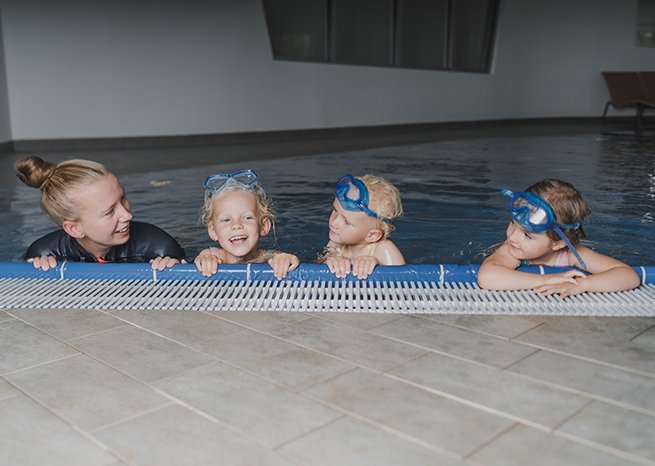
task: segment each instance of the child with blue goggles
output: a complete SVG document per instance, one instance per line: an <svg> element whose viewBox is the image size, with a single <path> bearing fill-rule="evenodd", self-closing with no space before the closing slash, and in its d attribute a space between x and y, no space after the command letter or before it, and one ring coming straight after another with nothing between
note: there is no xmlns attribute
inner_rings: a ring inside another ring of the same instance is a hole
<svg viewBox="0 0 655 466"><path fill-rule="evenodd" d="M639 278L633 269L620 261L598 253L580 244L580 238L584 236L581 221L592 211L579 193L571 184L555 179L546 179L531 186L524 192L513 192L505 189L501 192L510 198L510 221L506 231L506 240L481 265L478 275L478 283L482 288L498 290L514 290L531 289L541 295L558 295L562 298L586 292L603 292L628 290L639 286ZM556 267L575 267L562 273L542 275L517 271L519 265L542 265Z"/></svg>
<svg viewBox="0 0 655 466"><path fill-rule="evenodd" d="M299 260L295 255L274 250L263 249L259 247L259 239L269 233L274 226L274 217L264 190L260 185L255 171L248 169L232 173L216 174L208 177L205 181L205 200L201 213L201 221L206 225L210 238L218 243L218 247L207 248L200 252L194 262L199 271L206 277L216 273L219 264L262 263L267 262L271 265L275 276L279 279L285 278L288 272L298 266Z"/></svg>
<svg viewBox="0 0 655 466"><path fill-rule="evenodd" d="M335 195L329 220L329 240L321 258L338 278L343 278L352 272L354 276L363 279L367 278L377 265L402 265L406 262L401 252L388 237L393 229L392 220L402 214L402 206L398 189L386 180L372 175L365 175L360 178L345 174L336 184Z"/></svg>

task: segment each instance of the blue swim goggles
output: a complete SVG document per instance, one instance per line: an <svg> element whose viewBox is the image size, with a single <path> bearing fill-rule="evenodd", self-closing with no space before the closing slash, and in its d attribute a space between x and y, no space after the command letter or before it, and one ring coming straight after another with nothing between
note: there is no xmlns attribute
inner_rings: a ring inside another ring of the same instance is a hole
<svg viewBox="0 0 655 466"><path fill-rule="evenodd" d="M215 174L207 177L204 183L205 189L214 193L217 193L228 187L235 187L251 191L255 189L258 177L256 171L249 169L248 169L226 174Z"/></svg>
<svg viewBox="0 0 655 466"><path fill-rule="evenodd" d="M565 243L572 252L582 266L586 269L586 264L563 231L561 229L575 229L580 227L580 223L572 224L558 224L553 210L549 203L540 196L534 193L528 192L514 192L504 187L500 192L504 195L510 197L510 205L511 219L525 230L531 233L543 233L549 230L554 231Z"/></svg>
<svg viewBox="0 0 655 466"><path fill-rule="evenodd" d="M372 210L368 207L369 201L369 192L364 183L348 173L337 181L335 191L335 195L343 209L350 211L360 211L373 218L389 222L389 219L381 218Z"/></svg>

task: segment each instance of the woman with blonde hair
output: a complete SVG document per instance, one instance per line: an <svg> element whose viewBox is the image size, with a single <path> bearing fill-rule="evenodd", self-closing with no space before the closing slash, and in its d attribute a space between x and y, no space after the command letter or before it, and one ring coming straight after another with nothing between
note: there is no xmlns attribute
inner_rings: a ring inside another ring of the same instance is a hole
<svg viewBox="0 0 655 466"><path fill-rule="evenodd" d="M23 183L41 190L40 202L42 210L61 228L37 240L28 248L24 257L36 267L45 271L56 266L58 261L93 262L151 262L153 268L161 270L180 262L184 257L184 252L175 239L159 228L148 223L132 221L131 206L118 179L101 164L89 160L77 159L67 160L56 165L33 155L15 163L16 174Z"/></svg>

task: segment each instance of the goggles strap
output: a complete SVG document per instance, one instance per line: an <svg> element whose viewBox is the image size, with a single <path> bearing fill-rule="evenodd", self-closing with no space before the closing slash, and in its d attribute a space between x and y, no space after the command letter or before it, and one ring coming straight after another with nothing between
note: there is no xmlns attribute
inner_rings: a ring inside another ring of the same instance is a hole
<svg viewBox="0 0 655 466"><path fill-rule="evenodd" d="M580 264L584 269L588 269L586 264L577 251L568 238L564 233L558 226L555 226L551 229L556 232L565 243L572 252Z"/></svg>

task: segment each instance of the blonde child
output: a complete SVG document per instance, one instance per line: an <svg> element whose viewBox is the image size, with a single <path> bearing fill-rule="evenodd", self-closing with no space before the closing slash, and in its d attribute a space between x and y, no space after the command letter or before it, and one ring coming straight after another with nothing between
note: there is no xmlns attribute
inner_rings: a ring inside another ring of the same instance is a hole
<svg viewBox="0 0 655 466"><path fill-rule="evenodd" d="M34 241L24 256L36 268L46 271L57 266L57 261L94 262L150 262L153 269L162 270L184 260L184 252L174 238L156 226L143 222L133 221L131 207L123 187L114 174L97 162L81 159L74 159L55 164L34 156L17 161L14 167L17 175L22 182L41 191L40 200L42 209L60 229Z"/></svg>
<svg viewBox="0 0 655 466"><path fill-rule="evenodd" d="M506 233L507 238L494 253L484 260L478 273L478 283L482 288L498 290L513 290L530 289L544 296L556 294L562 298L588 292L603 292L629 290L640 285L639 277L633 269L620 261L598 253L580 244L580 240L584 235L581 222L591 211L579 192L570 184L556 179L546 179L527 188L525 192L512 192L505 189L502 193L510 197L511 218ZM517 267L528 264L561 267L576 267L592 274L588 275L578 270L572 270L561 273L542 275L517 271Z"/></svg>
<svg viewBox="0 0 655 466"><path fill-rule="evenodd" d="M385 179L368 174L358 178L348 175L343 176L336 184L335 197L329 221L329 241L321 258L338 278L343 278L352 271L354 276L364 279L368 277L377 265L402 265L406 263L401 252L388 237L394 228L391 221L402 214L402 206L398 189Z"/></svg>
<svg viewBox="0 0 655 466"><path fill-rule="evenodd" d="M216 273L219 264L263 263L268 262L278 280L286 277L288 271L298 266L299 260L295 255L259 248L259 239L269 233L274 224L274 217L264 191L257 180L257 173L253 170L243 170L228 174L217 174L208 177L205 182L205 201L201 211L201 221L206 225L210 238L218 243L220 248L214 247L202 250L193 262L205 277Z"/></svg>

